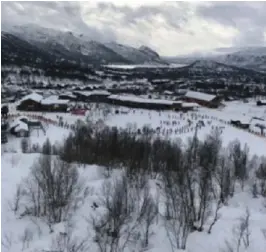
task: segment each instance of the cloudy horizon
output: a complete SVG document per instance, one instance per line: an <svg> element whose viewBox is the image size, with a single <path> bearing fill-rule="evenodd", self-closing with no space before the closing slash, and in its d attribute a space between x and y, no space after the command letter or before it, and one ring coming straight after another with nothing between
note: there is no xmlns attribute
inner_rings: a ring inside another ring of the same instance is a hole
<svg viewBox="0 0 266 252"><path fill-rule="evenodd" d="M121 1L85 2L1 2L2 25L20 25L35 24L44 27L66 31L68 30L86 35L93 39L101 41L115 41L119 43L138 47L142 45L146 45L155 50L161 55L166 56L173 56L192 53L198 51L206 51L222 47L233 47L266 46L266 2L174 2L152 1L145 0L140 4L132 2Z"/></svg>

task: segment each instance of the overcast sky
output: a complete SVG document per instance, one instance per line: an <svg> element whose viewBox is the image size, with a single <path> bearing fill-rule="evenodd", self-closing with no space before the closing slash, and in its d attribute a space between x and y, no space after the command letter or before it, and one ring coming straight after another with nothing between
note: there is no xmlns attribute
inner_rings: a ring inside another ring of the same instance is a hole
<svg viewBox="0 0 266 252"><path fill-rule="evenodd" d="M145 45L149 46L160 54L166 56L172 56L189 53L200 50L207 50L219 47L242 46L266 46L266 2L166 2L153 0L123 1L116 0L112 2L108 1L97 2L96 0L83 2L1 2L2 24L21 25L31 23L37 24L45 27L63 30L69 30L88 35L93 39L99 40L116 41L120 43L135 46Z"/></svg>

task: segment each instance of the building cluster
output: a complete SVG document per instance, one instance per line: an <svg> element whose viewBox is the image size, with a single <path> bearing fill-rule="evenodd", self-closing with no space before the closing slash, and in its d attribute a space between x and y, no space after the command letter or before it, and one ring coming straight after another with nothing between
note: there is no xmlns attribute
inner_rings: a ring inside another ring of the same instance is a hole
<svg viewBox="0 0 266 252"><path fill-rule="evenodd" d="M65 112L69 111L69 104L74 102L95 103L105 103L113 105L122 106L133 108L157 110L165 110L186 111L191 110L199 106L203 106L211 108L218 108L221 104L221 99L215 95L211 95L199 92L188 91L181 99L177 100L146 98L139 96L130 95L112 94L104 90L95 90L93 91L76 91L71 93L67 93L56 96L54 95L45 98L41 95L36 93L29 94L21 99L17 108L18 110L31 111L58 112Z"/></svg>

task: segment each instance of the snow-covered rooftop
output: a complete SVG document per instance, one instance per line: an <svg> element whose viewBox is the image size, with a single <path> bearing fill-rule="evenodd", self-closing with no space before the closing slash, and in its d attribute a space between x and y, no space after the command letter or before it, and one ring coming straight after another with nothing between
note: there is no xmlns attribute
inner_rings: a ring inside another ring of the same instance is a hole
<svg viewBox="0 0 266 252"><path fill-rule="evenodd" d="M85 96L98 95L105 95L107 96L111 94L112 93L107 92L109 91L103 90L94 90L92 91L79 91L75 92Z"/></svg>
<svg viewBox="0 0 266 252"><path fill-rule="evenodd" d="M266 121L252 118L251 123L251 125L257 126L264 127L266 128Z"/></svg>
<svg viewBox="0 0 266 252"><path fill-rule="evenodd" d="M169 95L175 94L174 93L174 92L166 90L165 89L164 94Z"/></svg>
<svg viewBox="0 0 266 252"><path fill-rule="evenodd" d="M190 108L193 107L191 108L195 107L199 107L199 104L195 103L182 103L181 106L185 108Z"/></svg>
<svg viewBox="0 0 266 252"><path fill-rule="evenodd" d="M22 130L27 131L28 131L28 125L25 123L21 121L20 120L18 124L15 128L14 131L17 132Z"/></svg>
<svg viewBox="0 0 266 252"><path fill-rule="evenodd" d="M28 125L20 120L24 118L28 119L25 117L19 117L17 118L11 123L9 127L10 129L15 127L14 131L17 132L20 130L24 130L28 131Z"/></svg>
<svg viewBox="0 0 266 252"><path fill-rule="evenodd" d="M187 94L186 92L185 97L190 98L206 101L208 101L208 102L213 100L213 99L217 97L214 95L212 95L200 92L192 91L187 91Z"/></svg>
<svg viewBox="0 0 266 252"><path fill-rule="evenodd" d="M175 102L174 101L158 99L148 99L135 96L128 96L114 95L110 95L108 98L116 100L126 101L130 101L140 103L149 103L158 104L171 105Z"/></svg>
<svg viewBox="0 0 266 252"><path fill-rule="evenodd" d="M42 100L41 103L45 105L56 104L68 104L69 102L69 100L60 100L57 95L53 95L51 96L50 96Z"/></svg>
<svg viewBox="0 0 266 252"><path fill-rule="evenodd" d="M36 93L31 93L31 94L24 96L21 100L21 102L27 100L32 100L38 102L40 102L43 98L42 96Z"/></svg>
<svg viewBox="0 0 266 252"><path fill-rule="evenodd" d="M60 94L62 97L63 95L66 96L73 98L76 98L76 96L70 92L67 92L65 93Z"/></svg>

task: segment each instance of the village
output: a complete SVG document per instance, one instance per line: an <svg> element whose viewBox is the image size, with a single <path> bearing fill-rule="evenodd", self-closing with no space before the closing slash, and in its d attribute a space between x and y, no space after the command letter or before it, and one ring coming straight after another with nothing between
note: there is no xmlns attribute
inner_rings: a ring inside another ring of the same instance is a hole
<svg viewBox="0 0 266 252"><path fill-rule="evenodd" d="M46 128L52 125L70 130L75 130L77 120L82 121L84 123L93 122L96 129L102 128L106 125L116 127L128 128L133 134L140 134L147 131L156 136L171 138L184 137L193 135L196 130L200 132L204 128L205 133L214 129L218 129L222 133L224 129L229 127L248 132L259 137L266 138L266 102L262 100L256 102L236 101L233 103L224 102L221 97L204 93L192 91L188 91L181 98L173 100L167 99L153 99L149 97L120 94L112 94L104 90L96 90L92 91L84 91L68 92L57 95L53 94L48 94L44 91L40 92L33 92L23 97L16 102L2 105L2 144L7 143L10 135L20 138L29 137L33 134L42 135L46 136ZM240 106L238 110L232 114L231 112L225 112L232 107ZM249 107L248 111L242 110L243 106ZM249 113L254 108L258 113Z"/></svg>

